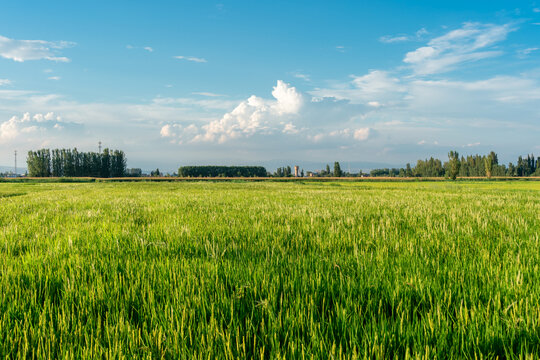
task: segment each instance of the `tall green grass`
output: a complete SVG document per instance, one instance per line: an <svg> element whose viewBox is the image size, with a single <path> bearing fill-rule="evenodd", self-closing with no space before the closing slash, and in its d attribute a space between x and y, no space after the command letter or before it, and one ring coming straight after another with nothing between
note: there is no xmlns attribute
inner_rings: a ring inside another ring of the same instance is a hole
<svg viewBox="0 0 540 360"><path fill-rule="evenodd" d="M302 183L116 183L0 184L0 357L5 358L258 358L374 358L383 359L424 358L540 358L540 182Z"/></svg>

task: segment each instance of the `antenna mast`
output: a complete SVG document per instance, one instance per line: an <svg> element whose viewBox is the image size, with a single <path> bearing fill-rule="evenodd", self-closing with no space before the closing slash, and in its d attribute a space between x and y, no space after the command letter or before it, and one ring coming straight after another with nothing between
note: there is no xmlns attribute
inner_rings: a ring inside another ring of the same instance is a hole
<svg viewBox="0 0 540 360"><path fill-rule="evenodd" d="M99 154L101 154L102 150L101 151L102 147L102 143L100 140L98 144Z"/></svg>

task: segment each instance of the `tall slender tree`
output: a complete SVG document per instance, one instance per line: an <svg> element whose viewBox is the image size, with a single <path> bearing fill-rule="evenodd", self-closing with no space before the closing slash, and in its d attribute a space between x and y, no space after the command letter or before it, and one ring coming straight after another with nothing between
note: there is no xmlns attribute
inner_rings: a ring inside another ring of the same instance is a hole
<svg viewBox="0 0 540 360"><path fill-rule="evenodd" d="M450 151L448 154L449 160L448 165L449 163L449 169L448 167L449 173L449 177L454 181L459 173L461 162L460 164L459 156L458 152L454 151Z"/></svg>

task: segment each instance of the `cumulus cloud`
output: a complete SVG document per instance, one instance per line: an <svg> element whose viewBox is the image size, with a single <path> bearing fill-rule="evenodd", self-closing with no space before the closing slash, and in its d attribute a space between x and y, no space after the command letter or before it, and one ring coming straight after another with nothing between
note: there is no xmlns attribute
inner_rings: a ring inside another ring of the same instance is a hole
<svg viewBox="0 0 540 360"><path fill-rule="evenodd" d="M188 56L174 56L174 58L182 60L186 60L191 62L202 63L206 63L207 61L206 59L198 57Z"/></svg>
<svg viewBox="0 0 540 360"><path fill-rule="evenodd" d="M516 29L510 24L498 25L474 23L465 23L462 28L451 31L443 35L430 40L427 45L419 48L406 54L403 61L411 66L414 72L418 75L426 75L446 72L454 69L458 65L467 62L477 61L483 59L500 55L502 51L492 48L497 43L506 39L507 35Z"/></svg>
<svg viewBox="0 0 540 360"><path fill-rule="evenodd" d="M51 119L54 117L54 113L40 114L35 114L32 118L30 113L26 113L21 117L13 116L7 121L0 123L0 140L10 140L16 138L19 134L32 132L38 130L38 124Z"/></svg>
<svg viewBox="0 0 540 360"><path fill-rule="evenodd" d="M74 124L63 121L61 117L52 112L44 113L37 113L32 116L28 111L21 116L13 116L8 120L0 123L0 142L7 142L16 139L21 136L27 136L30 134L39 132L42 135L51 130L62 130L67 126L72 126Z"/></svg>
<svg viewBox="0 0 540 360"><path fill-rule="evenodd" d="M160 133L161 137L172 137L173 135L172 127L170 124L166 124L168 125L165 125L161 128Z"/></svg>
<svg viewBox="0 0 540 360"><path fill-rule="evenodd" d="M19 40L11 39L0 35L0 56L4 58L13 60L18 62L22 62L32 60L40 60L42 59L59 62L70 62L69 58L59 55L60 50L76 45L74 43L65 41L59 41L29 40Z"/></svg>
<svg viewBox="0 0 540 360"><path fill-rule="evenodd" d="M202 126L202 132L193 139L195 141L216 141L222 143L232 139L251 136L257 133L271 133L276 131L280 121L290 115L297 114L303 103L302 95L293 87L280 80L271 92L275 100L266 100L254 95L242 102L230 112L225 114L221 119L213 121L208 124Z"/></svg>
<svg viewBox="0 0 540 360"><path fill-rule="evenodd" d="M298 140L319 141L338 138L353 141L365 141L370 135L370 129L359 124L354 118L361 115L367 107L359 107L349 102L331 98L312 98L300 92L294 87L279 79L272 92L273 99L266 99L253 95L246 100L239 103L232 111L228 112L220 118L201 125L191 124L191 127L184 127L183 124L169 123L162 126L160 130L160 136L167 138L178 139L180 143L198 143L205 142L219 144L235 141L246 140L257 135L259 140L261 136L271 139L281 136L296 135Z"/></svg>
<svg viewBox="0 0 540 360"><path fill-rule="evenodd" d="M144 47L143 49L149 52L153 52L154 50L152 47L148 46Z"/></svg>

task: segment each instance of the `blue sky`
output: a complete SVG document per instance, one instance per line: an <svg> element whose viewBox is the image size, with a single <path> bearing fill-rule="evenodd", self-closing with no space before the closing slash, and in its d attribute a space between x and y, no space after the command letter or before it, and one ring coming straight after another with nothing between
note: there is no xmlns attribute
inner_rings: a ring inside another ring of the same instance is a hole
<svg viewBox="0 0 540 360"><path fill-rule="evenodd" d="M114 1L21 1L4 3L0 18L0 164L11 165L13 149L21 153L41 147L77 147L82 150L96 150L98 141L126 151L130 167L175 169L182 164L289 164L305 162L307 168L338 160L344 162L374 162L400 165L430 156L445 157L450 148L466 154L498 152L502 161L514 161L519 154L540 153L540 2L522 1L411 1L256 1Z"/></svg>

